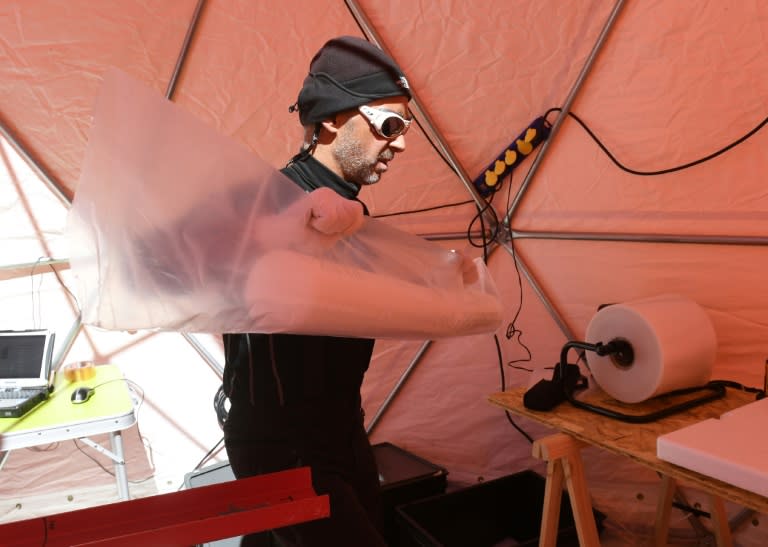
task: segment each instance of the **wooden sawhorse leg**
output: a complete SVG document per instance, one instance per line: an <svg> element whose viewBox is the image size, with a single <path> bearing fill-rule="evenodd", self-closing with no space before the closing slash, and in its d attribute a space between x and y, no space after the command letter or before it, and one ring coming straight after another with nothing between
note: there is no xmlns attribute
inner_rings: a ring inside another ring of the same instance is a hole
<svg viewBox="0 0 768 547"><path fill-rule="evenodd" d="M533 456L547 462L547 474L539 543L540 547L555 547L557 538L559 514L562 497L562 484L564 478L569 495L580 546L585 547L599 547L599 539L586 483L580 451L586 444L566 434L558 433L535 441L533 445Z"/></svg>
<svg viewBox="0 0 768 547"><path fill-rule="evenodd" d="M656 539L655 543L657 547L663 547L667 545L669 525L673 498L677 487L676 480L666 475L662 475L662 484L657 506L656 521ZM722 498L713 494L709 494L710 511L716 544L719 547L732 547L733 543L728 518Z"/></svg>

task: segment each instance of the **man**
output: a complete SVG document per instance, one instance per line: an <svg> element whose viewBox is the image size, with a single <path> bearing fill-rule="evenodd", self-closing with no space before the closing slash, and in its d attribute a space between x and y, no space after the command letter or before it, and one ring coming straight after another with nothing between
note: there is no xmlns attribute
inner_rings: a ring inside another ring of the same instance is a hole
<svg viewBox="0 0 768 547"><path fill-rule="evenodd" d="M364 428L360 388L372 354L374 340L368 339L280 334L228 334L224 336L225 355L224 390L231 404L224 426L226 448L233 471L238 478L310 465L316 493L329 494L331 517L275 531L284 545L374 547L386 545L380 531L379 484L375 460ZM395 155L405 150L405 134L411 121L407 103L411 97L407 80L395 62L381 50L362 39L345 36L329 40L314 57L295 106L306 133L302 149L281 172L308 192L327 187L351 202L343 202L361 214L368 211L357 196L362 186L378 182ZM256 545L256 535L245 538L242 545Z"/></svg>

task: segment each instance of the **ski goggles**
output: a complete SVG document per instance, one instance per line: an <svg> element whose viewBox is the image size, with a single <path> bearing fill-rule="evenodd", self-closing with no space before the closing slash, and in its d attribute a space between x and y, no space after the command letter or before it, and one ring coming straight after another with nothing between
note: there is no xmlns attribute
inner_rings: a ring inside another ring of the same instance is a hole
<svg viewBox="0 0 768 547"><path fill-rule="evenodd" d="M392 140L406 133L413 119L407 119L393 112L373 108L366 105L358 106L359 112L363 115L376 132L377 134L386 139Z"/></svg>

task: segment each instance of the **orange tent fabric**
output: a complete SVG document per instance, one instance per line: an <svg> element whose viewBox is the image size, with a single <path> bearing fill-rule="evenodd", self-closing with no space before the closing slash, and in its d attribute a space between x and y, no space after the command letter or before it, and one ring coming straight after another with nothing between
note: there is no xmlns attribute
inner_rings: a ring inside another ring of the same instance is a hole
<svg viewBox="0 0 768 547"><path fill-rule="evenodd" d="M501 225L487 263L507 308L499 333L501 363L492 337L485 335L433 342L379 342L364 393L373 441L390 441L449 468L452 480L469 483L534 466L527 442L484 397L500 388L500 366L509 385L525 385L554 364L566 339L581 339L598 305L672 292L694 299L707 311L719 339L714 376L758 387L763 385L768 337L768 296L762 270L768 266L768 196L764 187L768 77L768 7L755 0L740 3L589 0L585 2L459 1L292 0L285 5L241 0L112 2L25 0L0 5L0 119L3 131L0 180L5 188L0 242L7 265L34 264L42 256L66 260L66 244L61 237L68 198L75 195L95 97L104 71L114 65L158 90L220 132L235 137L267 162L279 168L296 150L302 138L297 116L289 114L312 54L332 35L353 34L369 37L398 59L415 91L414 110L419 124L408 133L408 146L381 183L364 191L372 213L395 226L447 246L482 256L476 194L471 183L534 119L547 113L553 135L500 184L490 205ZM596 505L632 529L652 520L656 477L608 454L589 454L587 470ZM3 301L16 305L15 326L49 320L65 333L78 313L63 290L30 289L29 279L43 274L35 267L5 270ZM87 327L62 359L91 355L112 360L133 373L142 374L135 357L136 335L98 332ZM759 526L739 531L740 545L762 545L767 539ZM198 451L217 435L215 424L199 437L179 420ZM49 192L30 198L29 180L44 188L46 178L61 191L61 201ZM171 407L171 396L158 389L152 402L159 409ZM520 421L533 436L544 433L538 426ZM203 345L216 357L219 352L214 338ZM66 311L41 316L50 303ZM708 160L677 171L673 169L715 155ZM184 366L194 369L197 351ZM215 387L215 374L202 381ZM67 269L57 275L67 285Z"/></svg>

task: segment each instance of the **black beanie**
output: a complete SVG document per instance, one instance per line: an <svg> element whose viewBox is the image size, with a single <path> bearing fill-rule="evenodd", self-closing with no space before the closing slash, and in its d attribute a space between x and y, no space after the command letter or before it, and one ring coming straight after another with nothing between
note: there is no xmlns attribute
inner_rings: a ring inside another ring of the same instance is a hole
<svg viewBox="0 0 768 547"><path fill-rule="evenodd" d="M361 38L350 36L341 36L328 41L312 59L308 75L299 94L297 104L302 125L309 125L320 122L331 117L336 113L355 108L381 98L400 96L411 98L408 82L402 71L392 58L376 46Z"/></svg>

